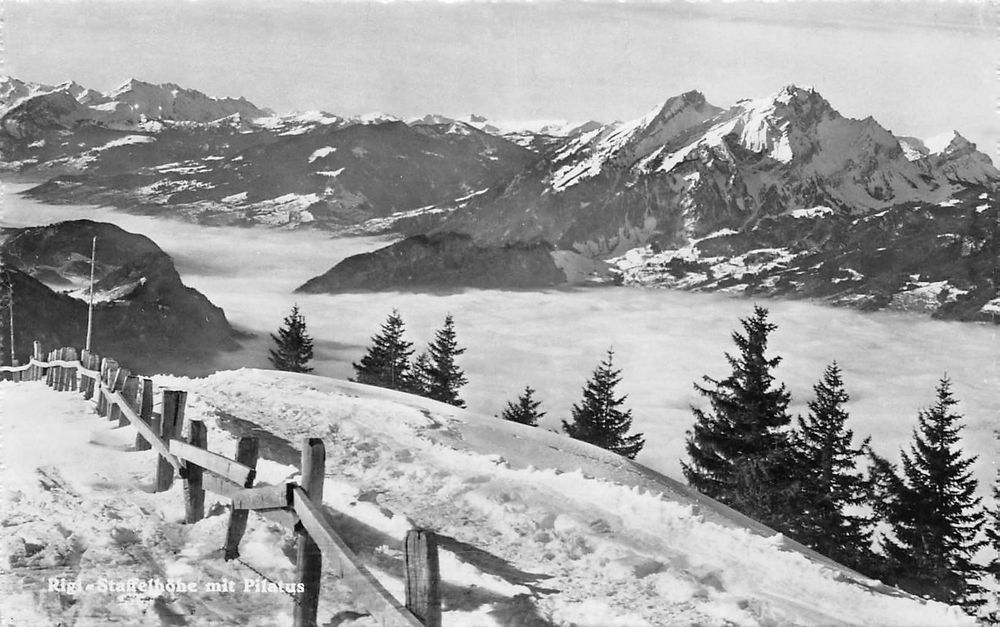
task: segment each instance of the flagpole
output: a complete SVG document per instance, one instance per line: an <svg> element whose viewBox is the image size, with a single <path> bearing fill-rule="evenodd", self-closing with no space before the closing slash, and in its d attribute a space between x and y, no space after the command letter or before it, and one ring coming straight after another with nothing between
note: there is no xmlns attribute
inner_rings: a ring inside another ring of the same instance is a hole
<svg viewBox="0 0 1000 627"><path fill-rule="evenodd" d="M91 348L92 331L93 321L94 295L95 257L96 259L96 245L97 237L95 236L92 241L92 249L90 273L90 288L88 314L87 333L86 338L85 349L89 352Z"/></svg>

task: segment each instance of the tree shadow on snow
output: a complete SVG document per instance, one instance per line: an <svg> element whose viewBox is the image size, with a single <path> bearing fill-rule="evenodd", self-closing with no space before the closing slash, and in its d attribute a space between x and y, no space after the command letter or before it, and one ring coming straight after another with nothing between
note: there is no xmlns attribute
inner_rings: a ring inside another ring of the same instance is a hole
<svg viewBox="0 0 1000 627"><path fill-rule="evenodd" d="M503 627L545 627L553 624L539 613L533 600L537 595L554 593L558 590L537 585L540 581L550 578L550 575L529 572L518 569L505 559L453 537L437 534L439 549L451 552L460 560L474 567L481 572L497 577L512 585L522 586L530 590L531 594L504 595L473 585L463 585L442 580L441 589L443 611L473 611L485 605L493 606L490 615Z"/></svg>

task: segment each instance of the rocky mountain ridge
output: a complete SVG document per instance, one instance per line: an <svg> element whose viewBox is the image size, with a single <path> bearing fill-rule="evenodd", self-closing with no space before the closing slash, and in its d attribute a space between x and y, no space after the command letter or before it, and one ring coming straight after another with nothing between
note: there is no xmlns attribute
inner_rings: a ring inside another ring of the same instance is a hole
<svg viewBox="0 0 1000 627"><path fill-rule="evenodd" d="M391 290L451 290L467 288L496 289L539 289L565 284L568 276L557 264L551 253L551 247L543 243L490 246L477 245L470 236L452 233L442 233L429 236L420 235L409 238L373 252L348 257L325 273L311 279L295 291L309 293L334 293Z"/></svg>
<svg viewBox="0 0 1000 627"><path fill-rule="evenodd" d="M536 163L531 169L468 206L451 212L439 229L467 232L484 241L539 240L597 255L620 254L632 247L653 242L665 247L682 244L723 228L740 229L770 215L822 205L847 214L861 214L912 201L941 202L968 186L995 186L1000 175L987 156L958 134L938 152L910 140L901 141L872 119L856 120L843 117L816 91L789 86L768 98L741 101L726 111L710 105L698 91L672 98L634 122L597 129L568 140L551 158Z"/></svg>
<svg viewBox="0 0 1000 627"><path fill-rule="evenodd" d="M460 123L408 125L391 116L377 114L347 118L321 112L276 116L241 99L216 99L169 84L156 86L134 80L107 94L65 86L49 87L8 79L0 83L0 166L24 179L44 182L30 194L46 202L111 204L132 211L178 216L206 223L345 229L364 221L456 201L517 173L538 155L506 139Z"/></svg>
<svg viewBox="0 0 1000 627"><path fill-rule="evenodd" d="M172 122L209 123L235 115L248 118L256 118L270 115L269 111L257 107L244 98L213 98L197 90L183 88L173 83L157 85L133 79L113 90L103 93L82 86L72 81L53 86L27 82L8 76L0 78L0 118L4 132L16 138L26 138L52 126L71 129L84 123L111 129L131 131L156 130L159 125Z"/></svg>
<svg viewBox="0 0 1000 627"><path fill-rule="evenodd" d="M48 90L9 80L0 84L0 98L9 105L0 118L0 161L22 177L44 182L27 193L42 202L110 204L131 211L170 215L205 223L318 228L343 234L392 233L408 236L461 234L472 241L462 255L487 255L469 267L484 267L490 251L536 246L592 259L596 268L610 258L619 270L604 280L708 289L739 289L714 280L674 279L679 263L739 265L738 256L768 247L800 254L846 255L840 247L853 246L854 266L877 263L887 246L866 247L894 234L875 216L913 214L929 234L940 220L953 233L965 233L977 250L991 250L991 236L977 227L990 216L1000 176L990 159L957 131L927 140L897 136L870 117L856 120L842 115L814 89L788 86L767 97L741 100L728 108L714 106L697 90L669 98L632 122L511 128L474 115L460 118L432 115L405 121L385 114L346 117L320 112L277 117L253 106L211 121L174 119L194 97L183 90L134 82L106 95L71 84ZM997 296L993 279L952 277L952 270L972 260L949 247L944 255L928 254L907 264L907 275L951 277L949 285L976 295L960 306L942 302L935 315L976 320ZM408 255L381 255L373 266L354 263L355 278L338 269L338 285L384 284L371 270L406 278L411 253L421 258L423 246L410 246ZM126 132L77 113L132 98L144 121ZM837 301L870 308L890 306L908 284L894 279L875 291L860 287ZM834 284L792 280L781 288L744 285L751 292L827 298ZM688 250L704 248L730 231L743 238L746 250L689 260ZM790 216L828 233L822 242L795 239L802 227L788 228ZM456 285L476 285L479 278L453 276ZM231 108L244 101L211 101ZM763 279L778 281L768 269Z"/></svg>

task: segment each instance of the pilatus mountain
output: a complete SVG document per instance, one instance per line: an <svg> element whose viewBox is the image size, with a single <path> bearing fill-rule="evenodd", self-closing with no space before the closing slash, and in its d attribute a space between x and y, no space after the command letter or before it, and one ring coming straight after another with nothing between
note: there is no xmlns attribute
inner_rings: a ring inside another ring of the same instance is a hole
<svg viewBox="0 0 1000 627"><path fill-rule="evenodd" d="M340 234L385 233L418 238L350 259L304 285L303 291L544 286L578 282L606 282L759 295L814 298L861 308L915 310L951 319L995 321L1000 311L998 171L987 156L956 131L930 139L897 136L871 118L845 118L815 90L789 86L766 98L741 100L728 109L712 105L696 90L670 98L636 121L511 128L474 115L460 118L430 115L407 121L381 114L351 118L320 112L279 116L241 99L218 99L174 85L153 85L133 80L106 95L71 83L46 87L9 78L0 83L0 161L11 177L39 183L27 193L43 202L108 204L130 211L174 216L206 223L326 229Z"/></svg>

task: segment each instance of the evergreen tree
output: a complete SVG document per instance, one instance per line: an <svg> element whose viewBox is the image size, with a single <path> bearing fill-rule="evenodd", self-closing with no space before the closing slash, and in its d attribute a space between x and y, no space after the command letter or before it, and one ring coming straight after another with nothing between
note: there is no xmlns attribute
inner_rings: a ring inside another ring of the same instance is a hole
<svg viewBox="0 0 1000 627"><path fill-rule="evenodd" d="M403 339L405 325L398 311L394 309L382 326L380 333L371 338L372 344L360 362L352 364L356 374L354 381L361 383L398 390L408 390L411 385L409 359L412 353L412 343Z"/></svg>
<svg viewBox="0 0 1000 627"><path fill-rule="evenodd" d="M15 350L13 332L11 328L13 321L13 309L14 305L13 282L9 267L0 259L0 365L2 365L9 355L9 365L14 366Z"/></svg>
<svg viewBox="0 0 1000 627"><path fill-rule="evenodd" d="M596 445L633 460L645 444L643 434L627 435L632 423L631 410L620 410L627 396L616 397L615 388L621 380L620 371L613 368L613 349L609 349L606 357L597 368L583 390L583 399L581 403L572 407L572 422L563 421L563 429L570 437Z"/></svg>
<svg viewBox="0 0 1000 627"><path fill-rule="evenodd" d="M872 519L848 512L867 502L869 493L867 479L857 470L858 462L867 450L870 438L866 438L858 448L853 446L853 432L845 427L849 416L844 406L849 399L838 364L834 362L825 369L822 380L814 386L815 398L808 403L809 415L798 418L799 428L793 439L799 472L801 514L794 533L797 540L838 562L872 575L874 556L870 551Z"/></svg>
<svg viewBox="0 0 1000 627"><path fill-rule="evenodd" d="M739 351L737 356L725 353L733 373L723 380L702 377L706 385L695 384L695 389L709 400L712 411L694 408L695 424L687 439L688 462L682 463L682 469L689 483L699 491L724 503L753 518L787 532L797 517L794 500L797 496L794 453L786 427L791 423L787 409L791 397L783 385L775 386L772 371L780 362L780 357L769 358L765 355L769 334L778 327L768 321L768 310L755 305L753 316L740 321L744 333L734 331L731 336Z"/></svg>
<svg viewBox="0 0 1000 627"><path fill-rule="evenodd" d="M285 317L283 325L278 331L278 335L271 334L271 338L276 344L276 349L269 350L269 360L273 367L279 370L303 373L309 373L314 369L306 365L313 357L313 341L306 331L306 323L296 303L294 304L289 315Z"/></svg>
<svg viewBox="0 0 1000 627"><path fill-rule="evenodd" d="M436 332L434 341L429 345L429 366L425 369L426 383L424 393L426 397L460 407L466 407L465 403L459 396L459 389L468 382L461 368L455 362L456 357L464 353L466 349L458 347L452 314L448 314L445 319L443 327Z"/></svg>
<svg viewBox="0 0 1000 627"><path fill-rule="evenodd" d="M533 398L535 390L529 386L526 386L523 393L519 397L516 402L517 403L508 401L506 406L498 418L530 426L537 426L540 419L546 414L539 410L541 402Z"/></svg>
<svg viewBox="0 0 1000 627"><path fill-rule="evenodd" d="M971 559L986 542L977 538L985 523L980 497L975 495L977 483L970 469L976 457L962 455L959 446L962 416L952 409L957 403L951 393L950 382L945 376L937 387L937 403L920 413L909 452L901 452L902 476L889 477L885 488L890 497L882 508L893 533L882 540L889 562L891 582L909 592L972 609L983 604L982 589L977 580L986 570Z"/></svg>
<svg viewBox="0 0 1000 627"><path fill-rule="evenodd" d="M994 589L994 606L998 609L992 618L995 622L1000 623L1000 470L998 470L993 486L994 507L991 513L991 523L987 530L987 537L990 547L996 555L988 567L989 572L993 577L998 587ZM997 438L1000 443L1000 432L997 432Z"/></svg>
<svg viewBox="0 0 1000 627"><path fill-rule="evenodd" d="M411 365L406 390L412 394L423 396L427 396L430 385L430 373L432 366L429 355L427 351L423 351L414 359Z"/></svg>

